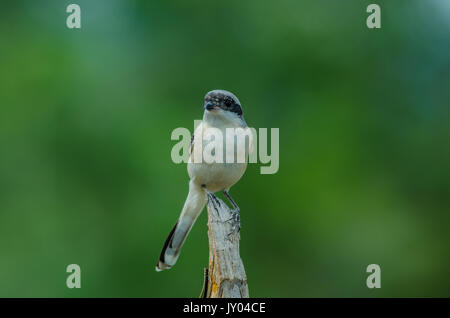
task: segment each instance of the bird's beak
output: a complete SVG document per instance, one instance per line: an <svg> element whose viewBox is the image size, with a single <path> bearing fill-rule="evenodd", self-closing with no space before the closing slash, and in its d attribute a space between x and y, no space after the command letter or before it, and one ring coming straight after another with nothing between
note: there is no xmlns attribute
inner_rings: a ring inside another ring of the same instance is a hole
<svg viewBox="0 0 450 318"><path fill-rule="evenodd" d="M208 102L204 105L204 108L209 111L213 110L215 107L214 103L210 101Z"/></svg>

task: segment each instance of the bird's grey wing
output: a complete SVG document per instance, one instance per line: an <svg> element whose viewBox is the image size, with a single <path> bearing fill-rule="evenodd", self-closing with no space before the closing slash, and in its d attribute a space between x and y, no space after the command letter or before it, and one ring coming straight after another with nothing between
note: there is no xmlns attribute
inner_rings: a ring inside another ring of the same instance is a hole
<svg viewBox="0 0 450 318"><path fill-rule="evenodd" d="M197 127L192 135L189 148L189 158L191 159L192 154L193 156L194 146L196 136L200 136L196 138L201 138L202 134L202 123L200 123Z"/></svg>
<svg viewBox="0 0 450 318"><path fill-rule="evenodd" d="M192 153L194 144L194 139L195 133L193 134L192 135L189 148L189 157Z"/></svg>

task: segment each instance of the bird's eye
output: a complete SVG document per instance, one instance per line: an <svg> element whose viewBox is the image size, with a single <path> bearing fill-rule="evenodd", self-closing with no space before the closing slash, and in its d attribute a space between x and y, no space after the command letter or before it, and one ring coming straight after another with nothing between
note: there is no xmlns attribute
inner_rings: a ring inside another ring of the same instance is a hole
<svg viewBox="0 0 450 318"><path fill-rule="evenodd" d="M232 103L231 100L227 99L226 101L225 99L225 105L228 107L230 107Z"/></svg>

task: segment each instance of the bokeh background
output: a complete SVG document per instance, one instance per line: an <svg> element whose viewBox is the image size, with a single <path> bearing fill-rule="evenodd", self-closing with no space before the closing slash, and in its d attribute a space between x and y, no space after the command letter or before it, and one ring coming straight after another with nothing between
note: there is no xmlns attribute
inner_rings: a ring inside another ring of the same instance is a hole
<svg viewBox="0 0 450 318"><path fill-rule="evenodd" d="M347 0L267 1L200 1L74 0L82 9L82 30L68 30L66 23L68 1L6 1L0 7L0 297L198 297L202 288L204 267L208 265L207 216L204 212L189 236L177 265L172 270L156 274L154 267L164 240L179 214L187 194L188 180L185 164L175 165L170 158L172 129L179 127L193 128L193 120L202 118L202 98L208 90L220 88L234 92L242 102L246 120L251 127L280 128L280 169L276 175L260 175L259 164L250 165L243 179L230 191L242 210L241 253L246 268L251 297L371 297L450 296L450 0L418 0L376 1L382 8L382 29L370 31L366 26L366 6L374 1ZM366 287L366 266L373 263L381 265L382 289L370 290ZM66 266L73 263L81 265L82 289L66 288Z"/></svg>

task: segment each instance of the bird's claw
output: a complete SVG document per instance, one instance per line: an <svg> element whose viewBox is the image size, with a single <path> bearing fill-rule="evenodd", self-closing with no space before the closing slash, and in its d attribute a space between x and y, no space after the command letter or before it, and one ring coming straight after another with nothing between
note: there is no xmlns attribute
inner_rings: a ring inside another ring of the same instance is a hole
<svg viewBox="0 0 450 318"><path fill-rule="evenodd" d="M222 206L219 200L215 195L214 193L205 189L205 190L207 194L207 201L211 203L216 212L219 216L220 218L218 207Z"/></svg>
<svg viewBox="0 0 450 318"><path fill-rule="evenodd" d="M232 231L228 234L228 238L229 238L233 235L240 232L241 225L240 224L240 212L239 208L238 208L231 210L232 217L226 221L232 223Z"/></svg>

